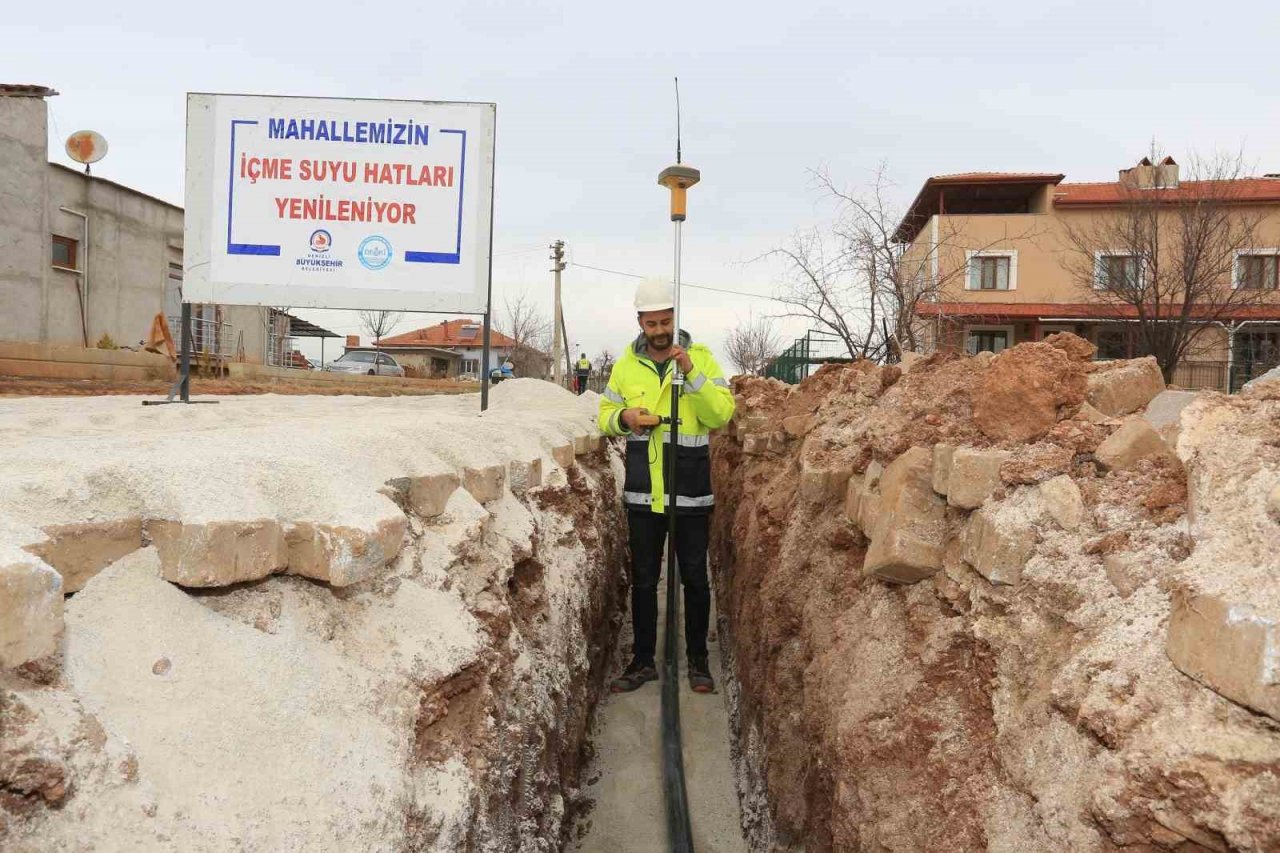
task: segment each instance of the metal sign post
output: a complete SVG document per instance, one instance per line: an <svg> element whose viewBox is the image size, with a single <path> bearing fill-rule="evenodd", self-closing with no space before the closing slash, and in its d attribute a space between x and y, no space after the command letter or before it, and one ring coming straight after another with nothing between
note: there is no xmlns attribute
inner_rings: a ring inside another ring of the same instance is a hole
<svg viewBox="0 0 1280 853"><path fill-rule="evenodd" d="M190 400L190 366L192 347L191 322L191 303L184 301L181 306L180 331L180 350L178 375L165 400L142 400L143 406L164 405L173 403L192 404L217 404L218 400ZM175 400L176 395L179 399Z"/></svg>

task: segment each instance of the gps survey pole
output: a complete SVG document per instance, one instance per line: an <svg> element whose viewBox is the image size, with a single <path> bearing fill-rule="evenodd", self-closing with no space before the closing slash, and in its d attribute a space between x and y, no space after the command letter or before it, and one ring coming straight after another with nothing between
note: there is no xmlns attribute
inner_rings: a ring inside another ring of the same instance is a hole
<svg viewBox="0 0 1280 853"><path fill-rule="evenodd" d="M679 403L684 377L678 362L671 365L672 374L670 423L665 448L668 528L667 543L667 595L661 702L663 729L663 774L670 849L679 853L691 853L693 849L691 827L684 776L679 701L678 632L679 594L680 585L677 579L676 531L677 517L677 458L680 446ZM674 228L673 344L680 345L680 296L682 241L682 225L686 217L686 190L700 180L699 170L679 163L680 155L677 143L677 165L668 167L659 174L658 183L671 192L670 215Z"/></svg>

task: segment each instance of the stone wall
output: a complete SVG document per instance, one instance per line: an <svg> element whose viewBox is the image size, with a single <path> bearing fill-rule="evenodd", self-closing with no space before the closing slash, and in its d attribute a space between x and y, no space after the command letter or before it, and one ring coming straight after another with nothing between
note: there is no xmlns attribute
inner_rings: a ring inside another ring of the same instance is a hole
<svg viewBox="0 0 1280 853"><path fill-rule="evenodd" d="M935 355L902 367L828 366L797 387L749 377L735 380L739 415L712 447L719 502L712 545L718 600L738 685L735 722L752 849L781 851L868 850L954 851L1269 850L1280 848L1280 727L1274 684L1280 530L1280 403L1259 394L1237 398L1164 392L1149 359L1094 370L1091 345L1069 335L988 356Z"/></svg>

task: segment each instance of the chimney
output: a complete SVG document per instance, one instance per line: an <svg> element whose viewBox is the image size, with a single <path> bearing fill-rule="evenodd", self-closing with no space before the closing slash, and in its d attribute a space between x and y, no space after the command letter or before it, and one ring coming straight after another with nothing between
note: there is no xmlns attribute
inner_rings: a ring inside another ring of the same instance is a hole
<svg viewBox="0 0 1280 853"><path fill-rule="evenodd" d="M1143 157L1139 163L1132 168L1119 170L1119 182L1124 185L1139 189L1151 189L1155 184L1156 168L1148 157Z"/></svg>
<svg viewBox="0 0 1280 853"><path fill-rule="evenodd" d="M45 99L59 94L54 89L38 85L0 83L0 128L4 129L0 136L7 137L6 142L18 144L30 149L27 153L37 161L42 179L48 160L48 109ZM6 152L14 156L3 158L9 162L15 162L18 151Z"/></svg>
<svg viewBox="0 0 1280 853"><path fill-rule="evenodd" d="M1120 170L1119 177L1120 183L1136 189L1173 188L1179 187L1179 166L1171 156L1166 156L1157 164L1153 164L1149 158L1145 157L1135 166L1128 169Z"/></svg>
<svg viewBox="0 0 1280 853"><path fill-rule="evenodd" d="M349 349L358 348L360 345L360 335L346 335L346 348Z"/></svg>
<svg viewBox="0 0 1280 853"><path fill-rule="evenodd" d="M0 159L5 175L0 184L0 211L4 211L4 249L0 251L0 291L6 292L4 308L0 312L0 337L9 340L50 340L51 325L46 276L50 264L49 157L48 106L45 99L58 93L44 86L0 83ZM19 308L11 308L11 303L33 306L30 314ZM28 328L18 318L29 317L31 324ZM81 330L77 321L75 339L81 339Z"/></svg>

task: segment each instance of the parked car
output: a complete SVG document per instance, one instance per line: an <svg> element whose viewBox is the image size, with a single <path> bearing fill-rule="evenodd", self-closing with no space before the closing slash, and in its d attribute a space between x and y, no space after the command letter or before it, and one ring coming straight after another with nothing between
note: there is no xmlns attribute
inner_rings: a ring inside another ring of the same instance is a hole
<svg viewBox="0 0 1280 853"><path fill-rule="evenodd" d="M328 372L405 377L405 369L399 365L393 357L385 353L377 353L370 351L351 351L330 363L325 369Z"/></svg>

